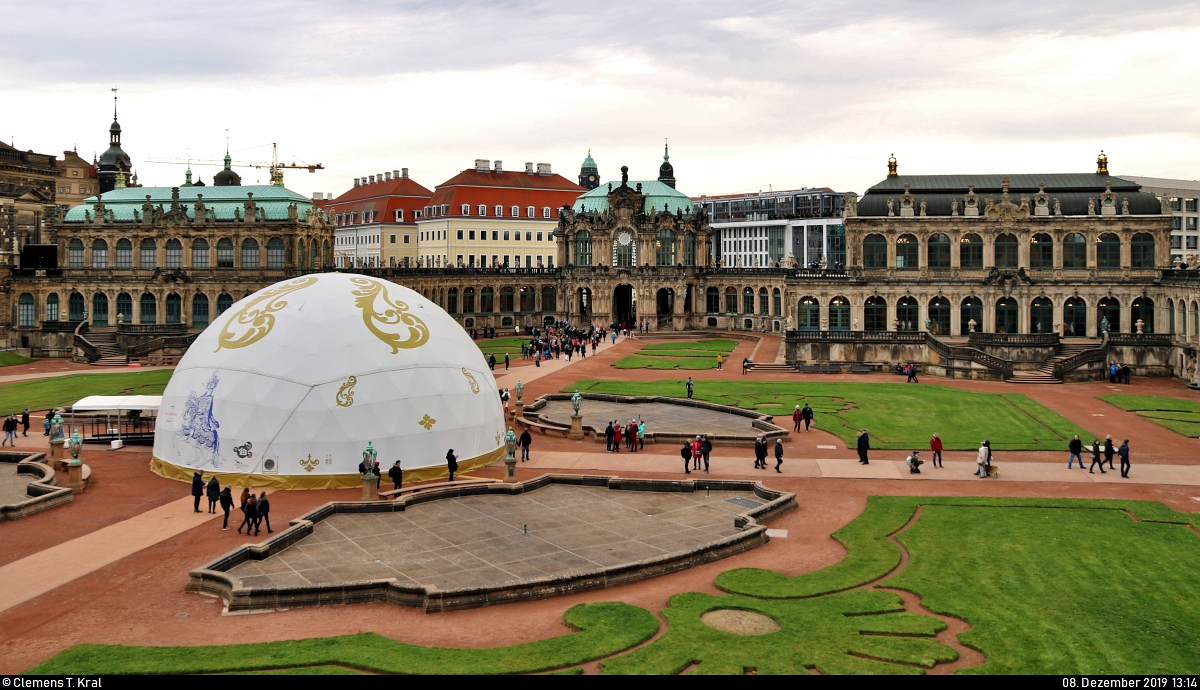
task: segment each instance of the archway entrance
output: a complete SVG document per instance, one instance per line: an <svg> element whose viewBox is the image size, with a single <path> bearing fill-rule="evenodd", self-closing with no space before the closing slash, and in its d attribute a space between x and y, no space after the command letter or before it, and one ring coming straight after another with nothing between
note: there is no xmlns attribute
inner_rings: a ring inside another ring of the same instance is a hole
<svg viewBox="0 0 1200 690"><path fill-rule="evenodd" d="M663 288L658 290L656 299L658 316L669 316L673 314L675 297L673 289L669 288Z"/></svg>
<svg viewBox="0 0 1200 690"><path fill-rule="evenodd" d="M637 297L636 290L630 285L624 284L616 286L613 295L611 315L614 322L619 325L623 323L631 325L637 320Z"/></svg>
<svg viewBox="0 0 1200 690"><path fill-rule="evenodd" d="M591 290L588 288L579 288L578 292L580 324L583 324L591 312Z"/></svg>

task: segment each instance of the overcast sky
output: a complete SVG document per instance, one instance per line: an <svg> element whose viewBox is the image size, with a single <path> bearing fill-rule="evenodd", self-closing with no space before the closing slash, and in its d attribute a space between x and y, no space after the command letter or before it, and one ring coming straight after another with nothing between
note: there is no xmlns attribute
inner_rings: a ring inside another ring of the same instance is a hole
<svg viewBox="0 0 1200 690"><path fill-rule="evenodd" d="M270 142L279 142L283 159L325 164L323 172L288 171L284 181L297 192L343 192L356 177L404 168L430 189L480 158L501 159L508 170L543 161L573 180L589 147L606 181L628 164L632 179L654 179L667 137L680 190L695 195L813 186L861 193L885 176L887 155L895 153L903 173L1019 173L1091 171L1100 148L1107 151L1114 174L1200 179L1200 5L1194 2L1071 0L1056 3L988 2L644 2L569 3L513 0L489 2L355 0L172 3L0 0L5 36L0 43L0 137L22 148L55 154L75 146L87 158L106 149L114 86L118 86L125 147L146 186L180 183L184 167L145 163L146 157L222 158L227 128L235 159L270 160ZM266 171L242 169L243 182L266 181ZM216 169L193 165L207 183Z"/></svg>

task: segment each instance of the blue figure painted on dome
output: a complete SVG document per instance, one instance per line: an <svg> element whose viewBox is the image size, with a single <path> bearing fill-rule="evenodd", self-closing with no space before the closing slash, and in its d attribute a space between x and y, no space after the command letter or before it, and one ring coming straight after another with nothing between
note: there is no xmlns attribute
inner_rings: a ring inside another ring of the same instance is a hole
<svg viewBox="0 0 1200 690"><path fill-rule="evenodd" d="M195 391L189 392L182 416L180 429L177 433L177 437L198 450L198 462L187 464L197 467L209 464L218 468L222 463L219 451L219 423L213 415L213 391L219 382L218 375L215 371L205 385L205 393L199 394Z"/></svg>

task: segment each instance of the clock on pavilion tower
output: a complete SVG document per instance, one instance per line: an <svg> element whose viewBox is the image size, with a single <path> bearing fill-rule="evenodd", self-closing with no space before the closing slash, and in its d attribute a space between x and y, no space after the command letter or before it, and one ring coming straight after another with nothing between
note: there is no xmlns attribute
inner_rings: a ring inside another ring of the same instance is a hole
<svg viewBox="0 0 1200 690"><path fill-rule="evenodd" d="M597 166L590 154L590 148L588 154L581 167L579 178L579 185L587 189L594 189L598 187L600 183L600 178Z"/></svg>

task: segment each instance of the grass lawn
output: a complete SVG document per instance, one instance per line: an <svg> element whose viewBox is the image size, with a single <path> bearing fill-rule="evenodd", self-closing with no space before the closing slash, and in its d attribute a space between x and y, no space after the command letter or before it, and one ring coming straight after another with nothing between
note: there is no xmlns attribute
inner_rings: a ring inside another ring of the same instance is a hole
<svg viewBox="0 0 1200 690"><path fill-rule="evenodd" d="M1194 438L1200 437L1200 404L1194 401L1168 397L1138 395L1113 394L1098 397L1100 399L1126 411L1131 411L1157 424L1182 435Z"/></svg>
<svg viewBox="0 0 1200 690"><path fill-rule="evenodd" d="M92 374L88 373L20 381L0 385L0 414L20 413L26 407L32 410L41 410L70 405L82 398L91 395L161 395L174 370L163 369L150 371L134 371L116 374Z"/></svg>
<svg viewBox="0 0 1200 690"><path fill-rule="evenodd" d="M661 343L648 345L640 349L633 355L624 357L613 364L616 369L657 369L668 370L672 369L695 370L715 369L717 365L716 358L718 354L724 354L726 358L736 347L738 343L732 340L706 339L707 340Z"/></svg>
<svg viewBox="0 0 1200 690"><path fill-rule="evenodd" d="M973 450L985 439L991 440L993 450L1027 450L1064 449L1073 435L1093 436L1064 418L1022 394L976 392L936 385L906 385L902 384L734 381L697 381L694 398L777 416L786 428L794 407L809 403L815 412L815 426L840 437L853 448L858 430L867 428L873 449L925 450L932 433L940 433L946 450ZM680 380L641 382L584 380L562 390L629 395L657 395L678 397L684 383Z"/></svg>
<svg viewBox="0 0 1200 690"><path fill-rule="evenodd" d="M31 674L190 674L236 672L266 669L277 671L337 673L350 669L403 674L502 674L535 672L575 665L626 649L652 636L658 630L658 620L648 611L628 604L615 602L576 605L565 612L562 620L578 632L525 644L477 649L424 647L397 642L373 633L335 637L234 645L183 647L137 647L117 645L76 645L27 671Z"/></svg>
<svg viewBox="0 0 1200 690"><path fill-rule="evenodd" d="M5 351L0 351L0 367L29 363L33 361L32 359L24 357L13 352Z"/></svg>
<svg viewBox="0 0 1200 690"><path fill-rule="evenodd" d="M502 359L504 354L509 354L511 358L521 356L521 344L529 342L530 338L526 337L509 337L507 338L485 339L476 340L476 343L484 355L495 354L498 359Z"/></svg>

